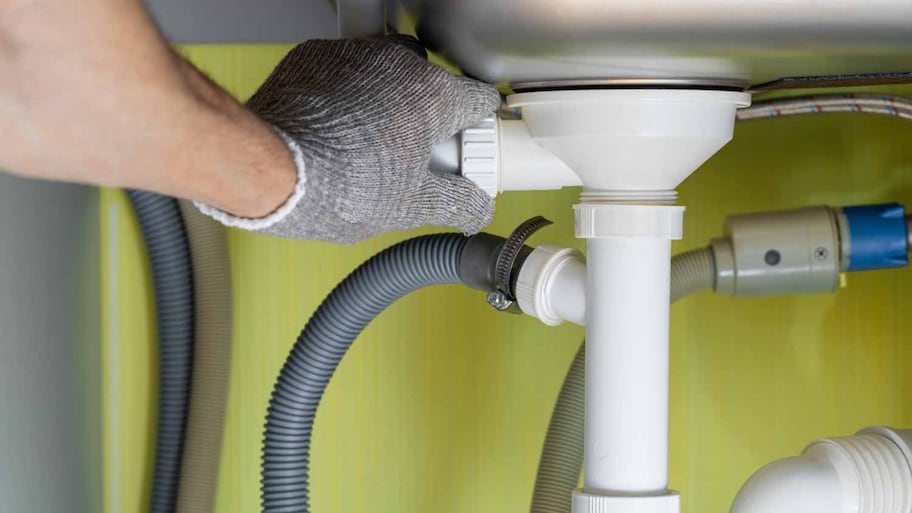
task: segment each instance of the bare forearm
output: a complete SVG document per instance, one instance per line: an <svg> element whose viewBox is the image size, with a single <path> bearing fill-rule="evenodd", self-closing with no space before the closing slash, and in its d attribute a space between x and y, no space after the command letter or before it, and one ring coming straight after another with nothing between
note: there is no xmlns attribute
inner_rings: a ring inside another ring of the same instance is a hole
<svg viewBox="0 0 912 513"><path fill-rule="evenodd" d="M204 202L244 217L256 217L269 213L289 195L295 180L294 166L282 141L268 127L190 65L172 53L138 0L33 0L28 2L0 0L0 132L12 135L0 139L0 168L28 176L113 186L139 188Z"/></svg>
<svg viewBox="0 0 912 513"><path fill-rule="evenodd" d="M193 186L194 191L185 193L195 199L243 217L260 217L270 213L287 198L295 185L296 171L290 152L274 131L239 103L228 93L182 57L174 55L179 61L183 75L194 93L204 106L199 120L205 133L201 137L212 141L198 146L215 154L200 156L198 172L189 182L178 180L178 186Z"/></svg>
<svg viewBox="0 0 912 513"><path fill-rule="evenodd" d="M206 203L239 216L253 218L269 214L287 198L295 185L296 171L288 149L270 128L238 105L227 109L218 109L205 106L179 128L180 132L171 145L162 147L167 152L160 160L154 157L142 167L147 167L145 175L162 177L162 184L135 184L134 186Z"/></svg>

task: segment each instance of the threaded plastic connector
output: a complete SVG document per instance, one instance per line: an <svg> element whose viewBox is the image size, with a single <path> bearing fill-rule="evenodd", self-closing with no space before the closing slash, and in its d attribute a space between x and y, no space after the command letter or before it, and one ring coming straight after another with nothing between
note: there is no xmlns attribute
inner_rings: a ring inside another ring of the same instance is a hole
<svg viewBox="0 0 912 513"><path fill-rule="evenodd" d="M677 492L671 491L661 495L635 496L631 495L615 496L592 494L582 491L577 491L573 493L572 504L572 513L680 513L680 497Z"/></svg>
<svg viewBox="0 0 912 513"><path fill-rule="evenodd" d="M740 490L731 509L732 513L831 513L835 511L863 513L912 513L912 431L894 430L883 426L864 430L853 436L823 439L810 444L799 456L776 461L767 465L754 474Z"/></svg>
<svg viewBox="0 0 912 513"><path fill-rule="evenodd" d="M576 214L576 238L592 239L607 238L638 238L672 240L680 240L683 236L683 214L686 207L654 205L605 204L582 203L574 206Z"/></svg>
<svg viewBox="0 0 912 513"><path fill-rule="evenodd" d="M862 513L903 513L912 511L912 469L903 452L892 440L879 434L865 433L852 436L827 439L816 442L803 451L803 456L825 458L833 464L843 484L844 494L857 496L857 512Z"/></svg>

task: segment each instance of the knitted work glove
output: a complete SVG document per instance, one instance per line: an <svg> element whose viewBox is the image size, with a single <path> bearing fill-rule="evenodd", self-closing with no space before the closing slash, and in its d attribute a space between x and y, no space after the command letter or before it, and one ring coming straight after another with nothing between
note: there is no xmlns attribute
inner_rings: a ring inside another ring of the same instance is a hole
<svg viewBox="0 0 912 513"><path fill-rule="evenodd" d="M430 174L428 167L433 146L496 111L501 97L493 86L464 77L455 76L400 45L387 40L321 40L306 42L291 51L248 103L248 107L277 131L294 154L298 168L298 182L293 196L273 214L261 219L240 219L206 206L200 209L227 224L290 238L317 239L340 243L354 243L384 232L430 225L454 227L466 233L476 233L491 221L494 211L494 200L466 178Z"/></svg>

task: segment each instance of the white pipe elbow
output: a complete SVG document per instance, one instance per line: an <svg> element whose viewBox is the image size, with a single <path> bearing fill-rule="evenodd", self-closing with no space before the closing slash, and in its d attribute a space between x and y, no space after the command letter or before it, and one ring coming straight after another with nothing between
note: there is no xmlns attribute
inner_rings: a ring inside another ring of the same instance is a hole
<svg viewBox="0 0 912 513"><path fill-rule="evenodd" d="M738 493L731 509L732 513L908 513L912 511L912 430L900 431L880 427L867 429L853 436L820 440L809 445L799 456L776 461L762 468L751 477Z"/></svg>
<svg viewBox="0 0 912 513"><path fill-rule="evenodd" d="M791 512L814 513L840 513L844 511L843 507L842 488L837 472L830 462L802 455L773 462L763 467L752 476L742 488L735 500L731 512L736 513L786 513Z"/></svg>

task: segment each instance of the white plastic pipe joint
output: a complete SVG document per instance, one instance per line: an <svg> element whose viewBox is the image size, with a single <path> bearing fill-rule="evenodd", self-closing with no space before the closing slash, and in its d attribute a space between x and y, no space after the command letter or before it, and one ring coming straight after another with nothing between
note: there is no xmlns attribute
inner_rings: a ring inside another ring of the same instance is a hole
<svg viewBox="0 0 912 513"><path fill-rule="evenodd" d="M542 243L526 259L517 278L516 287L517 302L523 312L537 318L549 326L557 326L567 321L580 325L585 325L586 313L587 270L583 255L578 250Z"/></svg>
<svg viewBox="0 0 912 513"><path fill-rule="evenodd" d="M798 456L777 461L763 467L750 478L738 493L731 510L734 513L912 513L912 430L896 430L884 427L867 428L853 436L819 440L811 444Z"/></svg>

